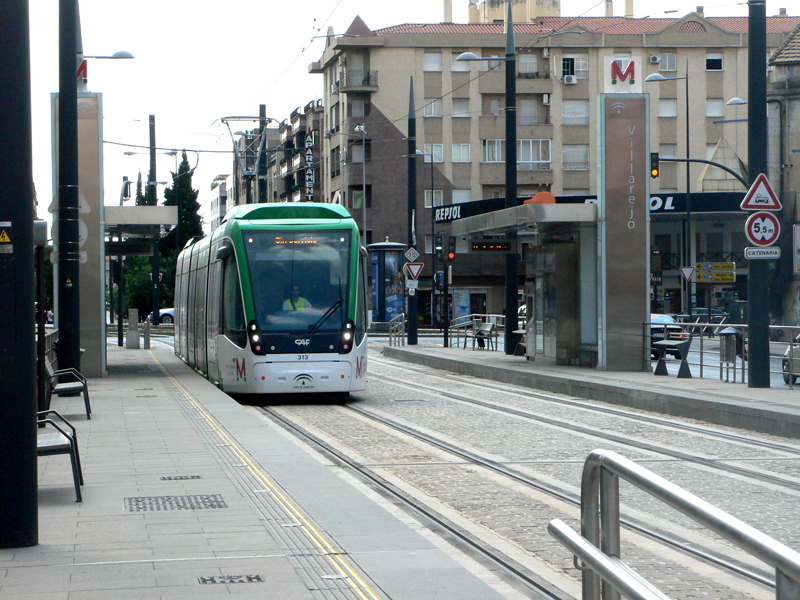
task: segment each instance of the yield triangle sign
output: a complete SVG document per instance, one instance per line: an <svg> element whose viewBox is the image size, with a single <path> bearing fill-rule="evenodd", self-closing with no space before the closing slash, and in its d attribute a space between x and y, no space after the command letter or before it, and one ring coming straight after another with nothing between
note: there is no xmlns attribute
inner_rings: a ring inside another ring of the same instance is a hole
<svg viewBox="0 0 800 600"><path fill-rule="evenodd" d="M779 200L775 194L766 176L761 172L757 177L745 196L740 206L744 210L759 210L776 211L781 210L782 206Z"/></svg>
<svg viewBox="0 0 800 600"><path fill-rule="evenodd" d="M410 275L412 279L417 280L424 266L424 263L408 262L410 263L406 263L406 266Z"/></svg>
<svg viewBox="0 0 800 600"><path fill-rule="evenodd" d="M695 269L694 267L681 267L680 270L683 276L687 282L690 282Z"/></svg>

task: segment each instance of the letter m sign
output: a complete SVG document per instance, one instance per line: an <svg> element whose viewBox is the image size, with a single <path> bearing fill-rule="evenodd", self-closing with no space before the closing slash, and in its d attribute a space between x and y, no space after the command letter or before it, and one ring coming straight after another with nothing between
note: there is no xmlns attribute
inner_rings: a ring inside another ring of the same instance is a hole
<svg viewBox="0 0 800 600"><path fill-rule="evenodd" d="M612 85L616 85L618 81L623 82L629 78L630 78L629 84L635 84L635 63L633 60L629 61L627 66L623 72L622 67L623 60L614 60L611 64L611 81Z"/></svg>

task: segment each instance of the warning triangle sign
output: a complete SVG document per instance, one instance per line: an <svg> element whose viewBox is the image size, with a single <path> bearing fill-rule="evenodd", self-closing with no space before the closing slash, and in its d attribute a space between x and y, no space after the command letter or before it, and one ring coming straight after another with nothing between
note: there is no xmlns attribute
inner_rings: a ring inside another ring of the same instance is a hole
<svg viewBox="0 0 800 600"><path fill-rule="evenodd" d="M10 237L8 235L5 230L1 230L3 231L0 231L0 243L10 243L11 241Z"/></svg>
<svg viewBox="0 0 800 600"><path fill-rule="evenodd" d="M781 210L782 206L779 200L775 194L766 176L761 172L757 177L745 196L740 206L744 210L759 210L776 211Z"/></svg>
<svg viewBox="0 0 800 600"><path fill-rule="evenodd" d="M690 282L695 269L694 267L681 267L680 270L683 276L687 282Z"/></svg>

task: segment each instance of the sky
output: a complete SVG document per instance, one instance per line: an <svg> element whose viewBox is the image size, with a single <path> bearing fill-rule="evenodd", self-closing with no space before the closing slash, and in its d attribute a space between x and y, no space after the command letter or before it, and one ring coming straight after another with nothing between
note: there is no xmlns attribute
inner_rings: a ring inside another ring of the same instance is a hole
<svg viewBox="0 0 800 600"><path fill-rule="evenodd" d="M302 0L296 3L273 0L164 0L79 0L84 55L108 56L122 49L135 55L133 60L88 59L88 90L103 93L104 183L106 205L118 205L123 175L136 182L140 170L145 181L149 170L149 115L155 115L157 148L187 150L190 166L198 165L192 177L207 230L210 219L211 183L215 175L231 173L232 141L227 128L218 121L223 116L258 116L259 104L266 104L266 115L282 121L296 108L322 96L322 75L308 75L308 64L320 58L326 40L314 36L325 35L329 26L337 33L343 33L358 14L372 30L408 22L427 23L443 21L442 0ZM53 197L50 93L58 90L58 0L30 0L34 183L38 194L38 217L52 220L47 211ZM635 17L682 16L693 11L702 0L672 0L667 8L676 11L669 14L648 12L653 3L634 0ZM562 0L562 16L604 16L603 0ZM747 3L718 1L704 6L706 16L747 16ZM156 181L169 181L176 168L174 156L158 155ZM453 21L467 23L468 0L453 0ZM776 15L781 6L796 14L789 0L767 0L767 15ZM624 13L624 0L615 0L614 15ZM242 123L238 128L251 129L256 123ZM158 197L163 200L163 186L159 186ZM142 152L126 157L125 152Z"/></svg>

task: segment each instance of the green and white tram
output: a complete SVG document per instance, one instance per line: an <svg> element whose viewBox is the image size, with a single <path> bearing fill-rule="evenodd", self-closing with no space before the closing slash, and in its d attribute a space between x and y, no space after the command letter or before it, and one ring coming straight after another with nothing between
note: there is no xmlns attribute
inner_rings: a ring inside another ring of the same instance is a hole
<svg viewBox="0 0 800 600"><path fill-rule="evenodd" d="M367 332L365 261L366 251L360 246L358 227L348 211L339 205L310 203L280 203L238 206L210 236L188 241L177 261L175 295L175 352L181 359L230 394L282 394L305 393L342 394L365 389Z"/></svg>

